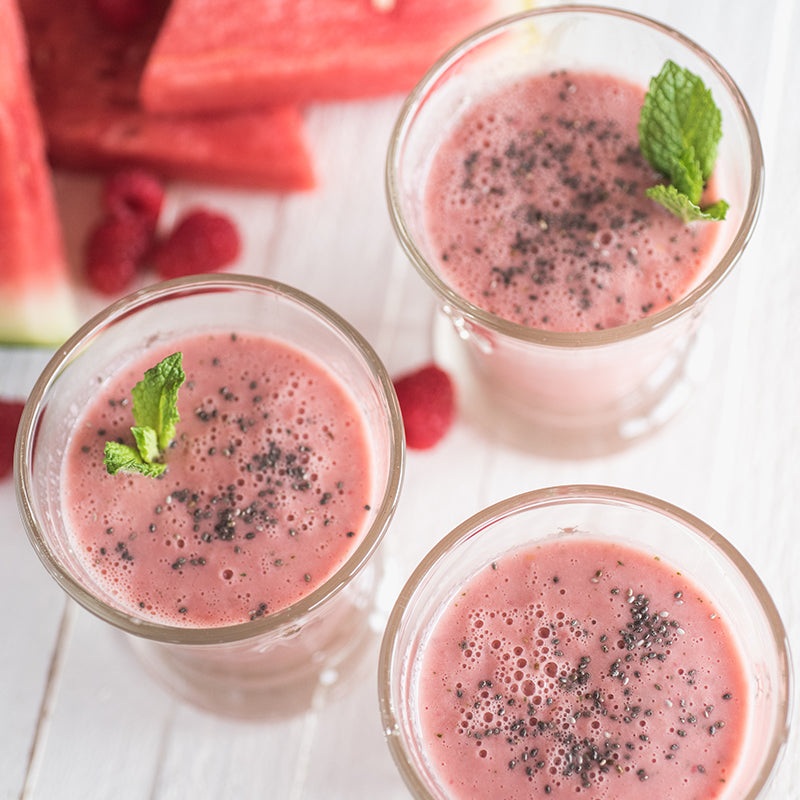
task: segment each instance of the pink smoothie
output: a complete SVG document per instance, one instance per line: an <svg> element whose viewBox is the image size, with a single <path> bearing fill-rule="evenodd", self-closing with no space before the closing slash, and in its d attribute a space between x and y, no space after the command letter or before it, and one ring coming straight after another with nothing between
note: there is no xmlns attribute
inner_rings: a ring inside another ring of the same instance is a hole
<svg viewBox="0 0 800 800"><path fill-rule="evenodd" d="M475 101L445 136L433 159L425 190L425 221L431 249L439 261L434 266L448 285L473 304L506 319L532 328L576 332L610 328L638 320L671 304L695 286L719 228L712 222L686 224L645 196L645 189L662 180L640 154L637 125L645 91L640 87L606 75L561 71L519 80Z"/></svg>
<svg viewBox="0 0 800 800"><path fill-rule="evenodd" d="M727 621L703 591L662 560L629 547L570 536L511 552L477 572L446 606L426 642L417 677L420 726L427 759L449 797L470 800L544 797L606 800L651 797L661 800L711 800L722 796L741 751L748 712L747 689L742 657Z"/></svg>
<svg viewBox="0 0 800 800"><path fill-rule="evenodd" d="M98 388L72 434L63 470L63 505L75 549L93 579L127 612L160 623L191 627L231 625L274 613L301 599L329 578L354 551L363 534L372 492L368 437L363 420L350 394L326 368L306 354L277 340L223 333L194 336L148 352ZM116 439L132 445L130 391L148 368L176 350L182 352L186 380L179 393L179 420L176 439L166 455L167 471L158 479L133 474L108 475L103 464L105 441Z"/></svg>

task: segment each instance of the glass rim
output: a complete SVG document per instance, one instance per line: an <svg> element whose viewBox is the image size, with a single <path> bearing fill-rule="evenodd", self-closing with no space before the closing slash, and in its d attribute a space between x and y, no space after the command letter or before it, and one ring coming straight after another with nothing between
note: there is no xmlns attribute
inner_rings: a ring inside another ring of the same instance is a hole
<svg viewBox="0 0 800 800"><path fill-rule="evenodd" d="M395 700L393 686L404 672L405 663L398 663L397 635L409 605L423 582L441 560L465 542L503 519L538 508L573 504L599 504L635 508L667 517L693 532L727 559L752 590L765 617L780 661L785 667L781 684L776 688L780 693L782 714L777 721L771 738L766 765L756 777L757 782L743 800L755 800L768 783L784 751L789 735L794 699L792 658L787 633L779 613L766 587L744 556L720 533L691 513L671 503L638 491L602 484L567 484L533 490L508 497L477 512L455 527L432 547L415 568L398 595L390 613L380 647L377 678L379 707L384 736L394 761L404 781L415 797L425 800L435 799L421 778L402 735L390 735L401 731ZM408 654L401 654L404 662Z"/></svg>
<svg viewBox="0 0 800 800"><path fill-rule="evenodd" d="M184 277L153 284L121 298L84 323L54 354L37 380L26 401L19 425L14 454L15 489L20 516L31 544L47 570L67 594L90 612L125 632L156 641L190 645L212 645L248 640L283 628L314 610L339 592L362 570L381 542L398 503L405 462L404 434L399 406L390 376L376 352L359 331L331 308L305 292L280 282L255 276L232 274L210 274ZM61 373L77 355L109 326L157 302L204 293L233 291L239 289L258 294L284 297L305 308L330 325L355 348L377 386L389 412L389 468L376 516L357 547L335 573L309 594L282 610L246 622L216 627L194 628L160 623L134 616L99 599L75 579L52 552L33 509L30 469L33 444L44 398Z"/></svg>
<svg viewBox="0 0 800 800"><path fill-rule="evenodd" d="M391 134L385 164L385 194L392 224L402 248L420 275L445 305L488 330L527 343L560 348L588 348L632 339L657 329L689 313L717 287L731 271L751 238L763 199L764 158L756 121L748 104L737 84L720 63L695 41L671 27L647 16L613 7L572 4L533 9L513 14L479 29L449 49L432 65L405 99ZM444 74L468 52L506 30L520 23L548 17L565 17L571 14L616 18L640 24L675 41L695 54L715 75L728 91L745 126L751 160L749 193L742 218L731 243L699 285L680 299L657 312L640 320L601 330L576 332L552 331L525 326L486 311L455 292L433 269L414 241L400 206L397 176L404 144L418 110L426 96Z"/></svg>

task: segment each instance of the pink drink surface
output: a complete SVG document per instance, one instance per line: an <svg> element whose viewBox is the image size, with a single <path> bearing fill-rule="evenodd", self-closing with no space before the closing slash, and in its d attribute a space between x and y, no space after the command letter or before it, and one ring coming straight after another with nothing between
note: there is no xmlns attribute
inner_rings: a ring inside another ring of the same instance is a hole
<svg viewBox="0 0 800 800"><path fill-rule="evenodd" d="M662 180L640 153L637 126L645 90L608 75L561 72L522 79L478 100L457 121L436 151L425 186L425 223L437 271L451 288L478 307L511 321L533 328L575 332L610 328L638 320L673 303L695 286L717 232L716 223L685 223L645 196L645 189Z"/></svg>
<svg viewBox="0 0 800 800"><path fill-rule="evenodd" d="M356 548L364 532L372 489L368 434L355 402L336 378L309 356L277 340L220 333L182 339L127 365L93 396L70 441L63 471L64 506L76 550L93 579L129 613L165 624L199 627L236 624L276 612L303 598L330 577ZM132 474L108 475L103 464L105 441L116 439L132 445L130 391L147 369L176 350L182 352L186 380L179 393L180 420L173 445L167 453L168 470L158 479Z"/></svg>
<svg viewBox="0 0 800 800"><path fill-rule="evenodd" d="M579 796L600 800L652 797L661 800L710 800L721 797L741 751L748 709L747 690L742 657L727 624L706 594L669 565L643 552L616 544L569 537L514 551L476 573L446 607L426 642L418 676L418 700L422 741L426 757L449 797L473 800Z"/></svg>

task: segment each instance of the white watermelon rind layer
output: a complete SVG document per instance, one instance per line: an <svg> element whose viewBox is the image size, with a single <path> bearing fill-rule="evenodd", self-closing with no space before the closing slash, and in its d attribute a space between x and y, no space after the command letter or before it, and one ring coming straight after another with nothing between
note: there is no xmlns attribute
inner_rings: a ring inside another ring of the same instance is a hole
<svg viewBox="0 0 800 800"><path fill-rule="evenodd" d="M5 289L0 290L0 344L43 346L57 346L63 343L77 328L77 316L72 289L67 286L54 286L34 294L16 295Z"/></svg>

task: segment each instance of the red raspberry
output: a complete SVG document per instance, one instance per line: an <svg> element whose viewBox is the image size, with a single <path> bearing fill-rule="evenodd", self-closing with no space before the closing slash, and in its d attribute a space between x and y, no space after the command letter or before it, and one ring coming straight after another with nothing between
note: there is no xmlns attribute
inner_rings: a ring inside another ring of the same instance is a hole
<svg viewBox="0 0 800 800"><path fill-rule="evenodd" d="M127 32L139 26L150 16L153 11L152 0L92 0L92 6L96 15L104 26L115 31Z"/></svg>
<svg viewBox="0 0 800 800"><path fill-rule="evenodd" d="M0 480L11 474L13 467L13 459L16 435L24 403L17 401L0 400Z"/></svg>
<svg viewBox="0 0 800 800"><path fill-rule="evenodd" d="M217 272L229 265L238 257L241 247L239 233L233 222L225 215L204 209L194 209L186 214L176 225L168 237L156 247L153 253L153 264L160 277L166 279L211 272Z"/></svg>
<svg viewBox="0 0 800 800"><path fill-rule="evenodd" d="M155 174L143 169L131 168L114 173L108 177L103 188L102 205L107 215L113 217L136 216L151 231L155 231L164 198L164 187L162 182Z"/></svg>
<svg viewBox="0 0 800 800"><path fill-rule="evenodd" d="M121 218L108 217L101 221L91 232L87 243L86 258L86 271L89 284L98 292L108 295L119 295L129 288L137 272L139 265L148 251L152 239L151 234L138 218L130 216Z"/></svg>
<svg viewBox="0 0 800 800"><path fill-rule="evenodd" d="M394 385L402 413L408 447L414 449L429 449L439 442L449 430L455 416L455 393L452 381L447 373L433 363L394 380Z"/></svg>

